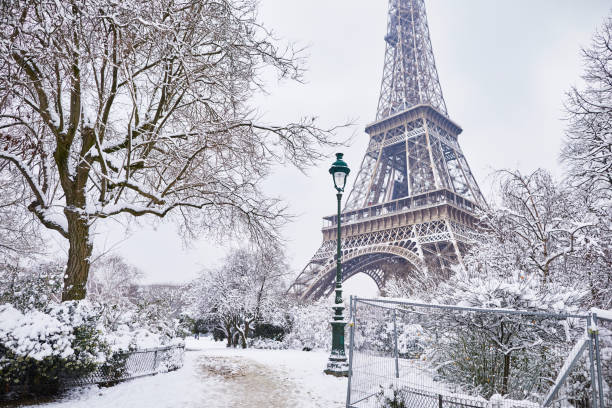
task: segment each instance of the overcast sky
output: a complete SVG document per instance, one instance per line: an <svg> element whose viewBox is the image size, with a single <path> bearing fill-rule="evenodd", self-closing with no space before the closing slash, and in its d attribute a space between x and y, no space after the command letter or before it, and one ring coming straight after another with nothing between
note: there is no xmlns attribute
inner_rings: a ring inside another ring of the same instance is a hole
<svg viewBox="0 0 612 408"><path fill-rule="evenodd" d="M562 105L564 93L572 84L577 84L582 70L579 48L589 44L593 33L610 11L611 2L600 0L507 0L426 0L430 33L440 80L450 118L465 129L458 140L485 195L490 192L491 174L494 169L517 168L526 172L542 166L560 175L558 154L564 128ZM363 128L374 120L382 75L386 25L387 0L260 0L260 20L280 38L307 47L306 84L270 83L270 95L257 97L253 102L269 122L292 121L303 115L317 115L323 125L334 125L353 120L356 126L338 133L339 138L355 135L350 145L342 150L352 171L348 184L350 189L364 154L368 138ZM206 236L185 249L172 224L153 227L133 225L127 237L121 228L99 229L95 244L98 250L113 248L145 273L145 282L184 282L195 277L203 267L219 264L224 249L212 246ZM282 197L298 217L284 231L292 273L297 274L321 244L321 217L335 212L335 199L331 178L327 171L334 157L330 151L329 159L306 176L294 170L279 168L264 186L268 194Z"/></svg>

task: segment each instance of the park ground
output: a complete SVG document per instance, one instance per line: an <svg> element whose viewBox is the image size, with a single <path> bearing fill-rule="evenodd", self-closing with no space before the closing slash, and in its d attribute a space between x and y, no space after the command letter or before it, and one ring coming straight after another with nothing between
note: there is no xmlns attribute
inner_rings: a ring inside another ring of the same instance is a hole
<svg viewBox="0 0 612 408"><path fill-rule="evenodd" d="M110 387L93 386L75 389L57 401L36 405L47 408L120 408L124 407L137 408L203 407L210 408L258 407L275 408L287 407L306 408L339 408L345 405L347 378L336 378L322 373L329 353L318 351L242 349L226 348L224 342L214 342L211 338L204 337L198 340L187 338L184 367L176 371L132 380Z"/></svg>

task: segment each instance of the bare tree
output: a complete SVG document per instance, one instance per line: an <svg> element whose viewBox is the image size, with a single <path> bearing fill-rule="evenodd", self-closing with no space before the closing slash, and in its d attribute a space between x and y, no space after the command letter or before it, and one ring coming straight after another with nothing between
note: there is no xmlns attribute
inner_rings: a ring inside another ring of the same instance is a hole
<svg viewBox="0 0 612 408"><path fill-rule="evenodd" d="M610 198L612 190L612 17L608 16L600 30L595 33L591 47L582 50L585 69L583 76L584 84L583 88L572 87L567 96L566 107L569 122L564 145L561 154L562 160L569 165L569 175L575 185L595 194Z"/></svg>
<svg viewBox="0 0 612 408"><path fill-rule="evenodd" d="M333 129L321 130L312 116L279 126L263 123L248 102L255 91L263 89L259 74L264 69L274 69L280 78L301 80L300 58L290 49L280 49L268 31L256 19L256 0L116 0L27 1L11 0L0 3L0 179L27 186L26 206L46 228L55 231L70 242L62 300L84 298L92 251L92 226L101 219L123 215L178 219L187 234L248 232L255 241L276 240L277 226L286 219L284 204L261 193L260 181L269 173L272 163L287 161L301 170L319 160L321 146L330 146Z"/></svg>
<svg viewBox="0 0 612 408"><path fill-rule="evenodd" d="M15 185L7 180L0 179L0 228L0 264L5 263L18 264L20 259L29 258L33 255L43 253L42 243L39 226L35 219L31 215L24 204L24 198L27 192L22 185ZM0 174L2 173L2 165L7 163L0 163Z"/></svg>
<svg viewBox="0 0 612 408"><path fill-rule="evenodd" d="M134 266L130 265L119 255L108 255L97 260L92 266L91 272L87 284L87 297L95 301L108 302L115 302L127 298L131 290L138 282L142 277L142 272Z"/></svg>
<svg viewBox="0 0 612 408"><path fill-rule="evenodd" d="M517 171L500 171L501 183L500 187L502 206L488 221L501 243L514 250L517 264L521 270L539 275L546 283L558 269L554 265L563 265L565 257L576 252L580 237L585 234L587 229L596 225L594 220L588 221L582 218L583 212L570 192L554 180L548 171L539 169L530 174L524 175Z"/></svg>

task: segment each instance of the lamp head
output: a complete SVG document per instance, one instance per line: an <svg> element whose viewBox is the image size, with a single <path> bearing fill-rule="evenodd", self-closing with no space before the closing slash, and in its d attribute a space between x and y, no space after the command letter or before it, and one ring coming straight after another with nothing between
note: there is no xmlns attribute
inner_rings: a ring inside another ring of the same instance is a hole
<svg viewBox="0 0 612 408"><path fill-rule="evenodd" d="M332 165L328 172L333 176L334 186L338 192L343 192L346 184L346 179L350 171L350 170L346 162L342 160L343 156L343 153L336 153L336 161Z"/></svg>

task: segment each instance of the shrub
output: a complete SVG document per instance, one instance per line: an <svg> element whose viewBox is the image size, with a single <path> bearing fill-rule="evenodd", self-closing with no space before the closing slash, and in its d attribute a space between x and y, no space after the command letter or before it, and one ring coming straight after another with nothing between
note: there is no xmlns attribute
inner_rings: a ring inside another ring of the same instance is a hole
<svg viewBox="0 0 612 408"><path fill-rule="evenodd" d="M27 268L6 264L0 264L0 304L8 303L17 309L23 312L34 309L41 310L48 306L51 301L58 300L61 295L63 268L58 262L50 262Z"/></svg>
<svg viewBox="0 0 612 408"><path fill-rule="evenodd" d="M390 386L388 390L381 389L377 395L376 394L378 405L382 408L408 408L409 394L405 389L399 388L395 388L394 386Z"/></svg>
<svg viewBox="0 0 612 408"><path fill-rule="evenodd" d="M104 362L111 352L108 347L102 340L100 334L93 323L96 316L86 303L73 302L65 303L47 308L45 312L34 310L24 313L7 304L0 305L0 388L3 394L21 393L39 395L49 395L57 392L65 378L82 376L91 372Z"/></svg>
<svg viewBox="0 0 612 408"><path fill-rule="evenodd" d="M275 350L286 349L287 347L285 343L273 339L269 339L258 337L250 340L249 346L254 348L261 349L266 349Z"/></svg>
<svg viewBox="0 0 612 408"><path fill-rule="evenodd" d="M330 350L331 346L331 327L330 323L332 312L330 305L326 300L310 304L296 305L290 308L289 313L290 317L289 332L285 337L284 341L288 348L301 350L305 348Z"/></svg>
<svg viewBox="0 0 612 408"><path fill-rule="evenodd" d="M270 323L261 323L256 325L253 333L253 337L258 338L269 339L278 341L282 342L285 336L286 332L286 328Z"/></svg>

